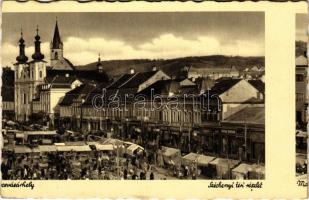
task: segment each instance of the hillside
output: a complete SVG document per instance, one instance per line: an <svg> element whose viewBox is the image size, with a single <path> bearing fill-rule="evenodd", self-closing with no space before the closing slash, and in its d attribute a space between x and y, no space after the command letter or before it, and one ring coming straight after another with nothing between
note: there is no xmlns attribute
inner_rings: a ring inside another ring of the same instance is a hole
<svg viewBox="0 0 309 200"><path fill-rule="evenodd" d="M185 66L191 66L191 68L202 68L229 67L234 66L238 69L241 70L248 67L257 66L264 66L265 58L263 57L239 57L241 56L231 57L219 55L212 56L188 57L171 59L163 60L164 59L156 60L145 59L125 60L117 60L103 61L101 62L105 70L109 76L116 76L120 75L124 73L128 73L132 67L135 71L149 71L155 66L170 75L177 73ZM82 66L76 66L77 69L90 70L95 70L97 62L95 62Z"/></svg>

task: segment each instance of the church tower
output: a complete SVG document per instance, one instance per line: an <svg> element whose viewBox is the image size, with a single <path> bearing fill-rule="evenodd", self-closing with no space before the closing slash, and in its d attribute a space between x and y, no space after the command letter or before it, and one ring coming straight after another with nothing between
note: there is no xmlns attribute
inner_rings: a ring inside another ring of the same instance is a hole
<svg viewBox="0 0 309 200"><path fill-rule="evenodd" d="M28 62L27 64L28 58L25 54L25 42L23 38L23 33L21 29L21 36L19 40L19 54L16 58L16 62L17 61L14 65L15 69L14 90L14 94L15 100L14 107L16 120L24 120L25 118L24 112L25 113L26 112L24 107L22 107L23 103L23 93L20 91L23 91L24 87L23 86L27 80Z"/></svg>
<svg viewBox="0 0 309 200"><path fill-rule="evenodd" d="M58 27L58 23L56 19L56 24L55 26L53 38L50 44L50 52L51 66L53 66L57 65L58 62L63 59L63 44L61 40L59 31Z"/></svg>
<svg viewBox="0 0 309 200"><path fill-rule="evenodd" d="M102 63L101 62L100 55L99 53L98 61L96 67L97 65L97 70L99 73L103 73L104 72Z"/></svg>
<svg viewBox="0 0 309 200"><path fill-rule="evenodd" d="M58 26L58 22L56 19L56 22L54 30L54 34L52 40L50 44L50 67L55 70L74 70L74 66L73 65L69 60L64 57L63 43L61 39L59 30Z"/></svg>
<svg viewBox="0 0 309 200"><path fill-rule="evenodd" d="M16 58L17 63L15 65L15 79L19 79L21 77L21 73L23 70L23 69L27 64L28 58L25 54L25 42L23 38L23 33L21 29L21 37L19 41L19 54Z"/></svg>

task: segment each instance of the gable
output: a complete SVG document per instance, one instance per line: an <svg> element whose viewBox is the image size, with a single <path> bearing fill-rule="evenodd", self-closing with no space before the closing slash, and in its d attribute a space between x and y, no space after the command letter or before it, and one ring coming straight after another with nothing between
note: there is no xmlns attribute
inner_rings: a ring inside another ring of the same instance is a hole
<svg viewBox="0 0 309 200"><path fill-rule="evenodd" d="M160 70L158 71L152 76L144 82L143 83L139 85L137 93L138 92L139 92L146 88L152 84L159 80L166 80L171 78L162 71Z"/></svg>
<svg viewBox="0 0 309 200"><path fill-rule="evenodd" d="M245 80L242 80L240 81L227 90L220 95L219 96L223 103L240 103L248 101L248 100L261 98L259 95L259 91L253 86Z"/></svg>
<svg viewBox="0 0 309 200"><path fill-rule="evenodd" d="M180 84L182 86L192 86L197 85L188 79L185 79L181 81Z"/></svg>

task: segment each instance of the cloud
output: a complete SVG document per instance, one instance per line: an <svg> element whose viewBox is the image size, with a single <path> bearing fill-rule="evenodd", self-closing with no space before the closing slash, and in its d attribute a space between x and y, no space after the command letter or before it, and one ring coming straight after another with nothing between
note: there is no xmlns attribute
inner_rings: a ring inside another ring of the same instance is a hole
<svg viewBox="0 0 309 200"><path fill-rule="evenodd" d="M19 52L19 47L15 45L13 45L9 43L3 43L2 48L1 55L2 53L2 66L12 66L15 62L16 64L16 57L18 56ZM41 43L41 51L44 55L45 56L44 60L49 61L49 43L45 42L46 43ZM28 61L32 60L31 59L31 57L34 52L34 46L31 46L27 47L26 45L25 52L26 56L28 57Z"/></svg>
<svg viewBox="0 0 309 200"><path fill-rule="evenodd" d="M74 65L82 65L97 61L98 53L100 53L103 60L123 59L131 59L148 58L152 59L165 58L172 58L190 56L219 55L224 55L259 56L264 56L264 47L263 43L254 41L240 40L233 41L232 43L224 43L213 37L204 36L200 36L195 39L188 39L170 34L164 34L154 38L148 42L142 43L135 46L130 45L124 41L118 40L108 40L104 38L93 38L85 39L74 37L68 37L64 42L64 56L70 60ZM15 60L18 53L18 47L8 43L4 43L2 52L4 64L9 64L16 61ZM42 51L45 55L46 61L49 61L49 43L42 43ZM29 58L29 60L34 50L33 46L26 48L26 53Z"/></svg>

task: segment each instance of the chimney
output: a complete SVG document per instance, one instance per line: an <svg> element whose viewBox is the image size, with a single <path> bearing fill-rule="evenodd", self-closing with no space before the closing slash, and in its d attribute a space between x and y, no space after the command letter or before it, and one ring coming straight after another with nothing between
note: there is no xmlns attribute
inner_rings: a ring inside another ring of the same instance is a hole
<svg viewBox="0 0 309 200"><path fill-rule="evenodd" d="M135 71L132 67L130 70L130 74L134 74L135 72Z"/></svg>

